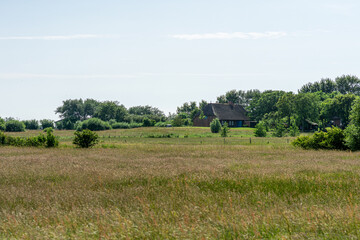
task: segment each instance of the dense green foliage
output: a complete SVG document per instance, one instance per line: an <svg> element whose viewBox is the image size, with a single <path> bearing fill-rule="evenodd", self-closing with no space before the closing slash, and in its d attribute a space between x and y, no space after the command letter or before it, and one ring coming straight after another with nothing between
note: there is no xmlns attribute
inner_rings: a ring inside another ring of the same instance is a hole
<svg viewBox="0 0 360 240"><path fill-rule="evenodd" d="M61 120L55 124L58 129L73 129L77 127L76 122L82 122L88 119L93 118L97 118L103 121L107 122L112 120L116 122L139 123L143 123L144 119L149 119L151 123L162 122L167 120L163 112L156 108L147 105L145 106L138 106L132 107L127 110L124 105L119 104L117 101L108 101L100 102L93 99L87 99L84 101L81 99L71 99L64 101L62 106L58 107L55 112L61 116Z"/></svg>
<svg viewBox="0 0 360 240"><path fill-rule="evenodd" d="M25 128L31 130L36 130L40 128L39 122L37 120L33 119L34 120L27 120L21 121L25 124Z"/></svg>
<svg viewBox="0 0 360 240"><path fill-rule="evenodd" d="M79 124L76 130L81 130L88 129L92 131L96 131L107 130L111 129L111 127L109 123L101 120L102 119L95 118L91 118L89 119L84 121L80 123Z"/></svg>
<svg viewBox="0 0 360 240"><path fill-rule="evenodd" d="M75 137L73 141L73 144L81 148L90 148L98 144L99 140L98 141L99 136L94 132L88 129L84 129L86 130L78 131L77 131L74 133Z"/></svg>
<svg viewBox="0 0 360 240"><path fill-rule="evenodd" d="M46 136L42 134L37 135L39 136L25 137L18 137L5 135L3 132L0 132L0 145L10 146L23 147L46 147L50 148L53 147L57 147L59 143L58 138L53 135L53 131L52 128L48 128L47 130L46 128Z"/></svg>
<svg viewBox="0 0 360 240"><path fill-rule="evenodd" d="M225 122L222 127L220 131L221 138L222 137L227 137L230 131L229 126L228 128L228 124L229 123Z"/></svg>
<svg viewBox="0 0 360 240"><path fill-rule="evenodd" d="M266 137L267 133L265 125L263 122L259 122L255 127L255 129L254 133L256 137Z"/></svg>
<svg viewBox="0 0 360 240"><path fill-rule="evenodd" d="M16 120L10 120L5 122L5 131L10 132L21 132L25 131L25 124L23 122Z"/></svg>
<svg viewBox="0 0 360 240"><path fill-rule="evenodd" d="M219 133L221 129L221 124L219 120L219 119L216 118L215 120L214 118L210 124L210 129L212 133Z"/></svg>
<svg viewBox="0 0 360 240"><path fill-rule="evenodd" d="M306 149L330 149L343 150L347 149L347 148L345 144L345 136L344 131L339 128L335 127L331 127L333 128L328 128L327 127L326 132L322 131L315 132L312 136L300 136L295 140L291 143L295 146L297 146Z"/></svg>
<svg viewBox="0 0 360 240"><path fill-rule="evenodd" d="M346 139L346 145L352 150L360 150L360 99L358 96L353 103L351 110L349 120L350 118L350 123L348 127L347 127L345 131Z"/></svg>
<svg viewBox="0 0 360 240"><path fill-rule="evenodd" d="M54 128L54 121L49 119L42 119L44 120L40 120L41 125L42 129L50 128Z"/></svg>

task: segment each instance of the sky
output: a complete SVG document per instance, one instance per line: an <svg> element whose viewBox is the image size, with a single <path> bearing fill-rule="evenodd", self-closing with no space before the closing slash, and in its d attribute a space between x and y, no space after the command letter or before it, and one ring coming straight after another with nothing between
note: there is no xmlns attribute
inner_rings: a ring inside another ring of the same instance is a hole
<svg viewBox="0 0 360 240"><path fill-rule="evenodd" d="M30 119L59 119L54 110L66 99L91 98L102 101L108 100L117 101L127 107L142 105L152 105L167 113L176 111L176 107L188 101L201 101L216 102L216 97L230 90L269 89L291 91L295 92L304 84L326 78L334 78L343 74L360 75L360 2L347 0L296 0L292 1L278 0L151 0L60 0L0 0L0 117L14 117L21 120Z"/></svg>

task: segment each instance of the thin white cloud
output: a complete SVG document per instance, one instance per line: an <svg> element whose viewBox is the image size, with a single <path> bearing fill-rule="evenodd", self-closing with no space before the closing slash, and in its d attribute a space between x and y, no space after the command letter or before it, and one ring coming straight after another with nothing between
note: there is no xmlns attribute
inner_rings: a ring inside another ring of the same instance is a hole
<svg viewBox="0 0 360 240"><path fill-rule="evenodd" d="M87 39L104 38L108 38L110 37L106 35L88 34L76 34L74 35L57 35L37 36L14 36L4 37L0 37L0 40L66 40L83 39Z"/></svg>
<svg viewBox="0 0 360 240"><path fill-rule="evenodd" d="M184 34L172 35L173 38L185 40L192 40L211 39L272 39L279 38L287 36L287 33L283 32L233 32L231 33L219 32L217 33L193 34Z"/></svg>
<svg viewBox="0 0 360 240"><path fill-rule="evenodd" d="M122 79L135 78L138 76L129 74L128 75L124 74L112 75L93 74L95 75L88 74L82 75L76 75L56 74L42 74L22 73L5 73L1 74L0 72L0 80L3 79L7 80L12 79L67 79L71 80L92 79Z"/></svg>

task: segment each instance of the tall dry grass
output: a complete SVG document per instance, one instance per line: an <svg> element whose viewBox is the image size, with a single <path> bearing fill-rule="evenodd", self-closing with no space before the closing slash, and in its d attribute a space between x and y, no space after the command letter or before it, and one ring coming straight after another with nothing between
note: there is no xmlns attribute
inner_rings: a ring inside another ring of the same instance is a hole
<svg viewBox="0 0 360 240"><path fill-rule="evenodd" d="M304 151L284 145L235 145L149 144L140 141L136 143L118 143L119 147L115 149L105 149L99 148L86 150L69 148L48 149L0 147L0 238L12 239L196 239L358 239L360 229L360 161L360 153L329 151Z"/></svg>

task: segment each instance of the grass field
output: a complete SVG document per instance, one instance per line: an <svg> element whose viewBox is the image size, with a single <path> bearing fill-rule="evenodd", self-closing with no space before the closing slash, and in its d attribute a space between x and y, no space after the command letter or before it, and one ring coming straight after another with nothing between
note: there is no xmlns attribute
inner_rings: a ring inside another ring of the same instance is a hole
<svg viewBox="0 0 360 240"><path fill-rule="evenodd" d="M333 151L306 151L294 148L289 144L291 138L267 138L257 139L253 137L253 129L231 129L231 136L225 140L217 135L210 134L208 128L146 128L148 129L115 130L100 132L101 142L96 148L86 150L73 148L71 144L73 131L55 131L61 142L59 149L0 147L0 238L7 239L358 239L360 235L360 153ZM20 136L38 135L38 131L12 134ZM170 138L158 137L172 133Z"/></svg>

